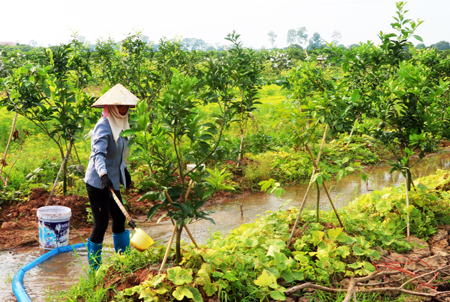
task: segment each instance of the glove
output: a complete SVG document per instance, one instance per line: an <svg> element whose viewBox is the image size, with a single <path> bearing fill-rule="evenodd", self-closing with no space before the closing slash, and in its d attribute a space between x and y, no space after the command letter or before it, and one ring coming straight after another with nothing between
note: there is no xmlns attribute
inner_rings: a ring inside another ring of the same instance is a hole
<svg viewBox="0 0 450 302"><path fill-rule="evenodd" d="M109 178L107 174L105 174L101 176L102 185L102 189L108 192L110 196L112 196L110 190L110 188L113 188L113 184L111 180Z"/></svg>
<svg viewBox="0 0 450 302"><path fill-rule="evenodd" d="M125 179L126 187L127 189L131 187L132 182L131 180L131 176L127 169L126 168L124 169L125 173Z"/></svg>

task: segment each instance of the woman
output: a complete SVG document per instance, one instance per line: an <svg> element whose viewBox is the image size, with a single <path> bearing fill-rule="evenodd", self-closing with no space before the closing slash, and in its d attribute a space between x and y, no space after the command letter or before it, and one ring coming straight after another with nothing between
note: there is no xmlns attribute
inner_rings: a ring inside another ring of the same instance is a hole
<svg viewBox="0 0 450 302"><path fill-rule="evenodd" d="M125 230L125 217L112 197L110 189L112 188L117 196L121 200L119 185L121 184L127 189L131 183L131 177L125 166L124 156L128 140L119 134L124 130L129 129L128 118L128 111L130 107L135 107L138 99L122 85L118 83L95 102L92 107L104 108L102 116L94 128L91 139L91 153L85 177L85 181L94 220L93 230L87 243L88 253L88 260L91 272L97 270L101 262L101 253L104 237L111 215L114 247L116 252L122 253L130 248L130 235L129 230Z"/></svg>

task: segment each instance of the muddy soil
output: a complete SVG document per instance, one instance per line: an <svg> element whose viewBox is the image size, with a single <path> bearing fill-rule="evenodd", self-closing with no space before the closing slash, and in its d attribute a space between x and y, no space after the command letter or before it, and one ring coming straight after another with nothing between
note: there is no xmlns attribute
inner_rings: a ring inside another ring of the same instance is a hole
<svg viewBox="0 0 450 302"><path fill-rule="evenodd" d="M22 203L3 207L0 211L0 220L1 224L0 231L0 251L7 250L19 247L30 246L37 246L39 241L38 220L36 214L38 207L45 206L49 193L42 189L35 189L30 196L29 201ZM87 222L87 217L86 204L89 199L79 196L53 196L49 205L57 205L69 207L72 211L72 215L70 219L70 224L71 228L69 241L78 236L84 236L91 232L91 226Z"/></svg>
<svg viewBox="0 0 450 302"><path fill-rule="evenodd" d="M0 251L9 250L21 247L31 247L39 245L39 239L38 220L36 213L39 207L45 206L49 193L42 189L35 189L30 196L27 202L2 207L0 210ZM80 236L84 237L89 235L92 230L92 225L87 222L87 217L88 213L85 209L90 206L88 198L75 195L68 196L53 196L48 205L57 205L69 207L72 211L70 222L71 227L69 241ZM130 215L137 221L145 220L148 210L158 202L156 201L138 201L143 193L133 193L123 197L128 201ZM251 194L250 189L242 194L238 194L230 192L218 192L209 200L207 204L218 203L222 203L240 196L247 196ZM153 219L158 219L165 212L164 209L160 209Z"/></svg>

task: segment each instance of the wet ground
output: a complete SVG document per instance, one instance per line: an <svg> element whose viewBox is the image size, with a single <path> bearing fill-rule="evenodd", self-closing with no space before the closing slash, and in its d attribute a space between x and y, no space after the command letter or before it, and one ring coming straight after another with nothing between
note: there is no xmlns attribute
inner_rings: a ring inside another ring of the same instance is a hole
<svg viewBox="0 0 450 302"><path fill-rule="evenodd" d="M288 200L292 200L289 206L299 206L306 190L306 185L286 187L286 194L279 199L274 196L263 193L257 193L222 204L211 204L206 210L215 211L211 216L216 222L215 226L207 221L200 221L190 224L189 228L198 242L206 242L213 232L220 231L226 233L243 223L248 223L266 211L275 211ZM33 301L44 301L49 290L61 291L73 285L84 274L87 264L86 250L79 250L78 253L67 253L56 256L26 273L24 280L25 288ZM337 208L344 206L359 195L391 185L399 185L404 183L403 177L399 173L389 174L390 166L381 166L374 168L371 174L373 179L367 184L357 175L349 175L339 182L333 181L327 182L330 194ZM36 247L35 248L19 249L7 252L0 252L0 301L15 301L11 288L12 279L19 268L32 261L45 252ZM426 158L412 170L414 179L431 174L438 169L450 170L450 154L449 152ZM164 221L159 224L153 223L144 223L144 215L138 225L155 240L165 242L169 240L172 226L170 221ZM307 207L315 209L316 199L316 189L313 185L307 200ZM320 190L320 206L321 210L327 210L331 207L323 189ZM110 230L105 240L105 246L113 244ZM77 238L70 243L79 243L83 239ZM189 241L185 233L184 240ZM104 255L109 254L105 250Z"/></svg>

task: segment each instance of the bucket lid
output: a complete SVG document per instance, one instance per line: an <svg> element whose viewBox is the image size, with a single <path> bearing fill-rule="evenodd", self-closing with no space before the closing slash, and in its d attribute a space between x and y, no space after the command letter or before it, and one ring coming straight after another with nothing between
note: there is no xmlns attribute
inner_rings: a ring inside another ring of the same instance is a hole
<svg viewBox="0 0 450 302"><path fill-rule="evenodd" d="M37 213L37 217L40 219L47 221L61 221L68 220L71 216L71 209L67 207L63 206L46 206L38 208Z"/></svg>

